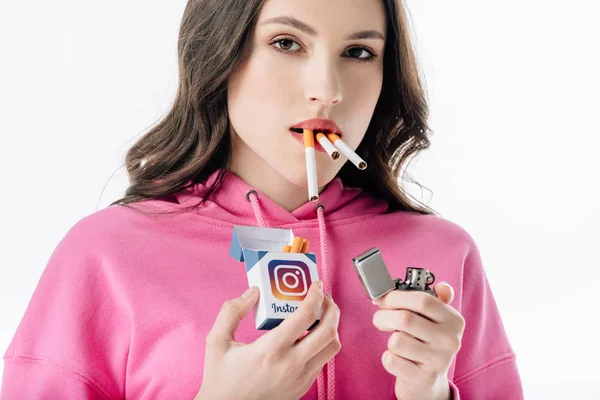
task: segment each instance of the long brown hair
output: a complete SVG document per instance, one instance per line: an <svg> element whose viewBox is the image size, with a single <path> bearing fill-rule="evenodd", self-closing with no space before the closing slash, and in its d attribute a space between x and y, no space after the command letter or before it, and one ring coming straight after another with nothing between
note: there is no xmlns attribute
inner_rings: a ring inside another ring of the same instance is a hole
<svg viewBox="0 0 600 400"><path fill-rule="evenodd" d="M228 77L241 61L263 0L188 0L181 22L178 44L179 85L174 103L169 112L128 150L125 161L130 183L124 197L112 203L124 205L149 199L164 198L189 186L203 182L217 169L227 170L232 155L226 94ZM406 210L426 214L436 213L424 205L411 203L411 197L403 188L399 180L416 183L406 176L406 165L419 151L429 147L427 119L429 111L409 33L403 0L383 0L387 18L387 39L384 60L384 73L382 90L364 139L356 151L370 165L366 171L359 171L347 161L338 174L345 185L361 188L373 197L387 200L391 210ZM218 188L222 175L218 179L198 205L202 204Z"/></svg>

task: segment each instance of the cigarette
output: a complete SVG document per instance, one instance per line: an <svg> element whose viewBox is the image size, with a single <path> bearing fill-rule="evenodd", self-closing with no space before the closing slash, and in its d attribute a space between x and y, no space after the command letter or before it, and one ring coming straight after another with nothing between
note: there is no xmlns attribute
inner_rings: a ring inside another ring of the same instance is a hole
<svg viewBox="0 0 600 400"><path fill-rule="evenodd" d="M308 252L309 242L307 239L303 239L302 246L300 252L302 253L306 253Z"/></svg>
<svg viewBox="0 0 600 400"><path fill-rule="evenodd" d="M289 252L296 253L300 252L303 240L301 237L295 237L293 243L291 247L291 251Z"/></svg>
<svg viewBox="0 0 600 400"><path fill-rule="evenodd" d="M333 160L335 160L339 159L340 155L340 153L336 148L328 139L323 133L318 133L316 136L317 140L330 156Z"/></svg>
<svg viewBox="0 0 600 400"><path fill-rule="evenodd" d="M367 163L346 144L334 133L326 134L328 138L338 150L354 164L358 169L363 170L367 168Z"/></svg>
<svg viewBox="0 0 600 400"><path fill-rule="evenodd" d="M283 252L290 252L291 250L291 246L289 245L285 245L282 251Z"/></svg>
<svg viewBox="0 0 600 400"><path fill-rule="evenodd" d="M308 192L309 201L317 201L319 197L318 194L317 173L316 168L316 162L314 144L314 136L313 131L304 128L303 132L305 148L306 164L307 172L308 188Z"/></svg>

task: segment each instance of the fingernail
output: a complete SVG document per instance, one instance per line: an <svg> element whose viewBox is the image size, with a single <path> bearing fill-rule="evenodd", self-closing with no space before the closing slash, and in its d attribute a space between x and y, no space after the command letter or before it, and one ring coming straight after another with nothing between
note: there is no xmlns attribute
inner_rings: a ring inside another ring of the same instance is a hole
<svg viewBox="0 0 600 400"><path fill-rule="evenodd" d="M254 290L254 286L251 287L244 292L241 297L244 298L244 299L249 297L253 291Z"/></svg>
<svg viewBox="0 0 600 400"><path fill-rule="evenodd" d="M320 279L318 282L317 280L317 284L318 286L320 291L323 291L323 283Z"/></svg>

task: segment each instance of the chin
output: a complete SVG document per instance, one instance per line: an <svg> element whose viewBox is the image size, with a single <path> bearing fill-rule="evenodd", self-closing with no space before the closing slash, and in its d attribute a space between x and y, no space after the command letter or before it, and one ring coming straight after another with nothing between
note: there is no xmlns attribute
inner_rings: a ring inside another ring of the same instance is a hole
<svg viewBox="0 0 600 400"><path fill-rule="evenodd" d="M285 180L298 187L304 188L308 190L307 172L304 164L301 169L295 169L293 170L288 168L283 171L281 169L280 173ZM321 187L325 186L333 180L337 174L337 169L336 171L318 170L317 173L318 186Z"/></svg>
<svg viewBox="0 0 600 400"><path fill-rule="evenodd" d="M279 173L285 180L294 185L301 188L308 188L306 169L303 167L302 169L296 168L291 168L287 166L283 168L278 168Z"/></svg>
<svg viewBox="0 0 600 400"><path fill-rule="evenodd" d="M284 154L280 153L275 157L263 157L265 164L269 166L272 170L277 172L284 180L297 187L308 189L307 169L304 154L297 155L295 154ZM330 164L335 161L327 160L325 162L317 157L317 174L318 186L322 187L326 185L335 178L343 164L335 165Z"/></svg>
<svg viewBox="0 0 600 400"><path fill-rule="evenodd" d="M319 187L325 186L335 179L336 176L339 171L340 170L336 168L335 170L329 170L317 171L318 183Z"/></svg>

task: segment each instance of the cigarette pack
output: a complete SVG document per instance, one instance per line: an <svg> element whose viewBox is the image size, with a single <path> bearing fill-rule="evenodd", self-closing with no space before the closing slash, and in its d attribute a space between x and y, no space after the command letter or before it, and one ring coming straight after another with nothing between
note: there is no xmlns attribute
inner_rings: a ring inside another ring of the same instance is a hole
<svg viewBox="0 0 600 400"><path fill-rule="evenodd" d="M288 316L295 311L306 296L311 283L319 279L315 255L311 253L295 253L282 251L285 245L293 244L294 235L291 229L268 228L236 225L233 232L230 250L230 255L237 261L244 262L249 286L257 286L260 291L259 302L254 306L255 329L264 330L270 330L277 326ZM315 323L309 329L317 325L322 315L322 308Z"/></svg>

